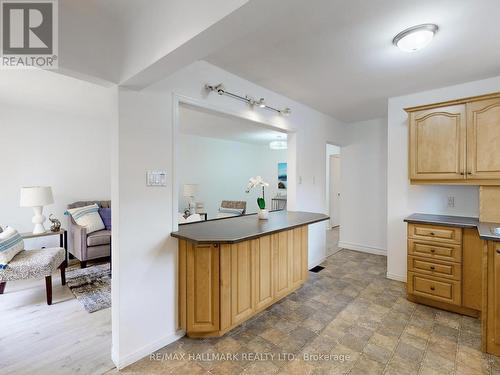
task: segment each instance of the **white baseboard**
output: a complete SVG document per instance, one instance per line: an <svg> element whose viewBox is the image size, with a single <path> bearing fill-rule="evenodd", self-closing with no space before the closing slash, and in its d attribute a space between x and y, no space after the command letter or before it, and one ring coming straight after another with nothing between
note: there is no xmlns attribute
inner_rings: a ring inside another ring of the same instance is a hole
<svg viewBox="0 0 500 375"><path fill-rule="evenodd" d="M114 363L118 370L120 370L134 363L152 353L176 341L185 335L185 331L178 331L175 333L167 336L155 342L145 346L134 352L119 358L117 353L113 350L111 356Z"/></svg>
<svg viewBox="0 0 500 375"><path fill-rule="evenodd" d="M385 249L369 246L357 244L352 243L343 241L339 241L338 246L338 247L346 249L351 250L368 253L378 255L387 256L387 252Z"/></svg>
<svg viewBox="0 0 500 375"><path fill-rule="evenodd" d="M387 278L392 280L404 282L406 283L407 282L407 278L406 275L400 275L394 274L387 272L386 275Z"/></svg>

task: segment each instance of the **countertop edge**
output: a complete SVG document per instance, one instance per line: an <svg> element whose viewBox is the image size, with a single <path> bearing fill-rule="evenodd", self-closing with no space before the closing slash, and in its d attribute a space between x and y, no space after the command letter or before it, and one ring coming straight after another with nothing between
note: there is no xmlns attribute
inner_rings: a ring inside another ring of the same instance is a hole
<svg viewBox="0 0 500 375"><path fill-rule="evenodd" d="M171 236L175 238L185 240L191 242L195 244L214 244L212 243L221 244L233 244L245 241L250 240L264 236L292 229L306 225L309 225L328 220L331 218L327 215L325 217L316 219L302 222L302 223L291 225L284 228L277 229L249 236L242 237L234 239L223 239L219 240L215 239L205 240L196 240L186 236L181 235L175 232L171 232Z"/></svg>
<svg viewBox="0 0 500 375"><path fill-rule="evenodd" d="M409 223L415 223L437 225L452 227L456 227L470 229L477 229L481 240L500 242L500 236L490 233L489 227L494 226L500 226L500 224L494 223L490 223L480 222L479 219L474 218L470 217L460 217L478 221L474 223L462 223L458 222L446 221L432 220L432 218L412 218L411 216L416 214L413 214L403 219L403 221ZM425 213L420 215L426 215Z"/></svg>

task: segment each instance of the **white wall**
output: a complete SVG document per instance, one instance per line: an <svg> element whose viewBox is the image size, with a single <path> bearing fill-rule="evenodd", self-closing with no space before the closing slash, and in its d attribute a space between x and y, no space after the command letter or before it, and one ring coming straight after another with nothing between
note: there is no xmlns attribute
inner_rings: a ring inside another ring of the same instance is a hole
<svg viewBox="0 0 500 375"><path fill-rule="evenodd" d="M347 138L346 145L342 147L341 186L341 199L340 236L339 247L379 254L386 254L386 158L387 150L386 119L375 119L347 125Z"/></svg>
<svg viewBox="0 0 500 375"><path fill-rule="evenodd" d="M187 200L183 196L182 188L184 184L198 184L198 193L195 200L203 202L209 219L215 218L222 200L241 200L247 202L247 213L255 213L258 209L256 200L261 194L261 189L254 189L249 193L244 193L250 177L260 175L271 185L265 190L267 207L271 209L271 200L278 192L277 184L278 162L286 162L287 150L270 150L268 145L262 145L210 138L186 134L179 134L179 166L178 170L179 206L180 211L187 206Z"/></svg>
<svg viewBox="0 0 500 375"><path fill-rule="evenodd" d="M488 79L466 83L389 99L388 106L388 184L387 195L388 199L387 212L388 262L388 277L399 280L406 280L406 225L403 221L404 217L414 212L470 216L478 216L478 188L471 186L448 186L410 185L408 178L408 134L407 115L403 108L495 92L500 91L500 76ZM455 208L447 208L447 196L455 196Z"/></svg>
<svg viewBox="0 0 500 375"><path fill-rule="evenodd" d="M325 196L325 143L330 140L342 145L344 141L343 124L308 107L251 83L205 62L196 62L149 88L139 92L120 90L119 107L120 114L118 156L119 172L117 177L119 183L117 191L113 191L113 201L118 204L119 216L113 224L119 230L113 233L114 244L119 243L119 248L113 247L114 270L119 270L118 277L113 276L113 359L118 367L122 367L163 346L176 339L176 267L177 241L169 236L173 226L172 219L178 195L177 186L172 184L173 164L173 138L173 118L178 109L173 106L173 93L183 95L204 105L211 105L215 109L252 120L272 124L281 129L296 132L289 137L288 163L296 164L296 168L289 168L289 180L288 196L291 209L326 213ZM204 83L223 83L227 89L239 93L265 98L267 102L276 107L289 107L293 110L291 117L283 117L266 110L252 109L245 104L227 97L206 93L203 89ZM309 226L309 266L313 265L322 260L326 254L325 241L325 222ZM163 169L167 171L168 181L166 188L149 188L145 186L145 172L149 169Z"/></svg>
<svg viewBox="0 0 500 375"><path fill-rule="evenodd" d="M114 91L86 82L41 70L0 70L0 154L2 177L0 188L0 223L10 225L20 231L30 231L34 228L31 220L33 213L32 208L19 208L20 186L47 185L52 187L55 203L46 207L44 211L46 217L53 212L65 226L67 219L63 215L67 204L77 200L98 199L110 199L111 195L110 189L111 125L113 119ZM27 247L59 245L58 238L51 237L41 240L33 240L26 243ZM51 224L47 220L46 229Z"/></svg>

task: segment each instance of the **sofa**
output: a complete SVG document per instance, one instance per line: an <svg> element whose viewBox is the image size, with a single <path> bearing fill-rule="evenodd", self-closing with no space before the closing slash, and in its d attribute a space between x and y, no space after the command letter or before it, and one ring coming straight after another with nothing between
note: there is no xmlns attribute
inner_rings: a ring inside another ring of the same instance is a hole
<svg viewBox="0 0 500 375"><path fill-rule="evenodd" d="M86 229L75 222L71 216L69 216L68 225L68 241L71 246L69 246L69 252L80 261L81 268L85 268L87 265L87 261L111 256L111 230L102 230L87 234ZM68 209L70 209L95 204L102 208L111 208L111 201L79 201L68 205Z"/></svg>

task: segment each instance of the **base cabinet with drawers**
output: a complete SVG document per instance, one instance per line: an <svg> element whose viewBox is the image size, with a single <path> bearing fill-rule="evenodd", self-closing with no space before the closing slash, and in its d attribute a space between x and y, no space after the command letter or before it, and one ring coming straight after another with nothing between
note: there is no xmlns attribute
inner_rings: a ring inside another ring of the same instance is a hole
<svg viewBox="0 0 500 375"><path fill-rule="evenodd" d="M481 308L481 241L475 229L415 223L408 223L408 258L407 289L408 299L417 302L475 317L479 316ZM471 293L471 289L477 291Z"/></svg>
<svg viewBox="0 0 500 375"><path fill-rule="evenodd" d="M249 240L228 244L198 244L184 240L179 240L178 309L178 328L182 329L191 337L207 337L220 336L299 288L308 278L308 226L302 226Z"/></svg>

